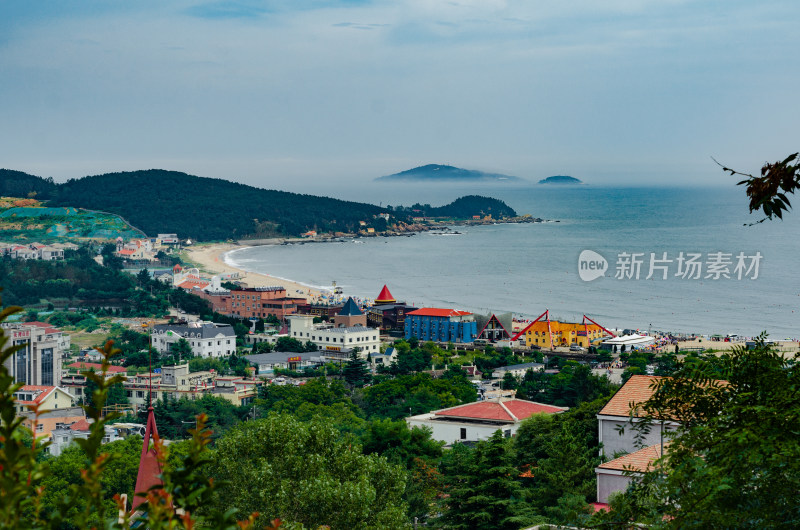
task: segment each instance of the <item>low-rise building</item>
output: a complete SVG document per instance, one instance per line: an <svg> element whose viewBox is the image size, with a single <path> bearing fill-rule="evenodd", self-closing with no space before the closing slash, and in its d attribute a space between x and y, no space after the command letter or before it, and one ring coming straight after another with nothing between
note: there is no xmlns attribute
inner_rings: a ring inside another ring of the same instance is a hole
<svg viewBox="0 0 800 530"><path fill-rule="evenodd" d="M603 338L606 334L599 325L587 323L563 322L555 320L538 320L528 325L521 333L525 340L526 347L530 348L534 346L549 349L566 346L576 345L587 348L592 345L593 341Z"/></svg>
<svg viewBox="0 0 800 530"><path fill-rule="evenodd" d="M531 370L537 372L543 372L545 368L545 364L532 362L533 363L526 363L495 368L492 372L493 377L497 379L502 379L506 373L510 373L516 377L523 377L528 370Z"/></svg>
<svg viewBox="0 0 800 530"><path fill-rule="evenodd" d="M14 393L15 405L18 414L37 408L42 411L48 410L65 409L72 407L75 403L74 396L62 388L54 386L32 385L24 385Z"/></svg>
<svg viewBox="0 0 800 530"><path fill-rule="evenodd" d="M474 314L469 312L452 309L432 308L421 308L406 314L405 325L405 338L409 339L413 337L423 341L466 343L473 342L477 337L477 326Z"/></svg>
<svg viewBox="0 0 800 530"><path fill-rule="evenodd" d="M431 438L442 441L449 445L460 442L475 442L489 439L497 430L501 430L506 437L511 437L516 433L522 421L534 414L556 414L569 410L564 407L559 407L517 399L507 399L501 398L462 405L406 418L409 427L426 427L431 429Z"/></svg>
<svg viewBox="0 0 800 530"><path fill-rule="evenodd" d="M312 315L293 315L288 317L289 323L289 336L303 342L310 341L318 346L320 351L327 352L341 352L358 348L361 357L366 358L368 354L380 352L380 335L377 329L362 326L344 327L336 327L324 324L314 324Z"/></svg>
<svg viewBox="0 0 800 530"><path fill-rule="evenodd" d="M626 490L630 484L644 473L651 470L653 462L662 456L662 444L655 444L638 450L602 464L596 468L597 488L597 503L607 503L611 494Z"/></svg>
<svg viewBox="0 0 800 530"><path fill-rule="evenodd" d="M217 357L228 356L236 352L236 336L232 326L228 324L222 324L207 322L194 322L184 325L172 324L157 325L153 327L152 340L152 346L161 354L168 353L173 344L184 338L191 346L193 355L200 357Z"/></svg>
<svg viewBox="0 0 800 530"><path fill-rule="evenodd" d="M270 375L274 374L275 369L294 370L298 371L308 367L309 368L320 366L325 363L325 358L318 352L304 352L300 353L292 352L271 352L262 354L246 355L245 357L257 370L257 375Z"/></svg>

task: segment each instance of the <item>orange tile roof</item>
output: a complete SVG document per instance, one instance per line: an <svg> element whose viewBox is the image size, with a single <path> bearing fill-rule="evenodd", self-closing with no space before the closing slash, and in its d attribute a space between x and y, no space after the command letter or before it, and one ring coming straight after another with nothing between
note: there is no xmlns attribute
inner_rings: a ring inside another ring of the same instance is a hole
<svg viewBox="0 0 800 530"><path fill-rule="evenodd" d="M633 375L617 392L599 413L599 415L620 416L629 417L632 409L636 408L636 406L646 401L653 395L654 391L653 384L663 378L659 376L637 375ZM636 411L635 416L640 417L644 415L641 411Z"/></svg>
<svg viewBox="0 0 800 530"><path fill-rule="evenodd" d="M451 309L433 308L423 308L407 313L407 315L422 316L445 317L470 315L470 312Z"/></svg>
<svg viewBox="0 0 800 530"><path fill-rule="evenodd" d="M662 456L662 449L660 444L655 444L602 464L597 468L611 470L645 472L651 468L654 461Z"/></svg>

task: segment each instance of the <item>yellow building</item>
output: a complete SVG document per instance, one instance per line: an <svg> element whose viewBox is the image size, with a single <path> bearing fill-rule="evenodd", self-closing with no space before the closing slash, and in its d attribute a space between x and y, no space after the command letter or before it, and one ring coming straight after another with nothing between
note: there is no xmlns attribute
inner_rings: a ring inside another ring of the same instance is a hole
<svg viewBox="0 0 800 530"><path fill-rule="evenodd" d="M575 344L588 349L592 342L605 336L603 330L599 325L588 323L576 323L540 320L531 324L523 331L525 339L526 347L538 346L547 349L560 346L570 346Z"/></svg>

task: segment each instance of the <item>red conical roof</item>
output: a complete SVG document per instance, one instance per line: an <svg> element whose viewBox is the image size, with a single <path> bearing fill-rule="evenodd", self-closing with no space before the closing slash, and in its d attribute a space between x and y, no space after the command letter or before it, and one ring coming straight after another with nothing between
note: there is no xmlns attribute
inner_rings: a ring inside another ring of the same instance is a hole
<svg viewBox="0 0 800 530"><path fill-rule="evenodd" d="M378 297L374 300L375 304L379 304L396 303L396 299L392 295L388 289L388 288L385 284Z"/></svg>
<svg viewBox="0 0 800 530"><path fill-rule="evenodd" d="M146 427L136 484L134 491L134 498L132 503L133 511L147 499L139 494L146 495L149 489L154 486L162 484L160 476L162 470L156 454L155 447L150 447L151 438L159 439L154 414L154 410L151 405L148 409L147 423Z"/></svg>

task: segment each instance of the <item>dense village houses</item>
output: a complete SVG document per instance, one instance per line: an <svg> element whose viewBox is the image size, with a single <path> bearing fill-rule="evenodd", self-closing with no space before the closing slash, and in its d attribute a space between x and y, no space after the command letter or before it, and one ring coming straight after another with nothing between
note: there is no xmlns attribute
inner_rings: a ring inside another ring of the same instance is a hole
<svg viewBox="0 0 800 530"><path fill-rule="evenodd" d="M39 322L27 322L25 323L3 323L2 326L9 337L11 346L22 346L19 350L15 352L6 360L4 364L16 381L28 385L34 385L53 386L59 383L62 367L62 359L70 344L69 336L48 324Z"/></svg>
<svg viewBox="0 0 800 530"><path fill-rule="evenodd" d="M161 355L170 352L172 345L184 338L191 347L193 355L197 357L219 357L233 355L236 351L236 337L232 326L228 324L222 324L207 322L194 322L187 324L166 324L153 326L152 335L152 345Z"/></svg>
<svg viewBox="0 0 800 530"><path fill-rule="evenodd" d="M354 348L358 348L361 356L365 358L370 354L380 351L380 341L379 330L359 325L348 327L338 327L328 324L314 324L312 315L293 315L288 317L289 323L289 336L303 342L310 341L328 355L333 356L337 352L343 356L348 354Z"/></svg>
<svg viewBox="0 0 800 530"><path fill-rule="evenodd" d="M76 399L81 400L85 398L84 392L86 385L86 376L82 373L88 371L93 371L99 375L102 371L102 364L96 363L79 361L70 364L66 366L61 379L61 386L70 392ZM106 374L106 379L110 378L116 375L126 375L126 371L125 367L112 365L108 367Z"/></svg>
<svg viewBox="0 0 800 530"><path fill-rule="evenodd" d="M456 406L406 418L409 427L426 427L430 429L432 438L444 442L449 445L459 442L475 442L489 439L497 430L501 430L506 437L512 437L517 431L522 421L534 414L557 414L569 409L518 399L500 398Z"/></svg>
<svg viewBox="0 0 800 530"><path fill-rule="evenodd" d="M406 314L405 327L405 338L409 339L413 337L423 341L466 343L473 342L477 337L477 324L473 313L453 309L431 308L421 308Z"/></svg>
<svg viewBox="0 0 800 530"><path fill-rule="evenodd" d="M49 246L36 242L28 244L0 244L0 254L5 255L13 259L33 260L54 261L64 259L64 250L67 246L63 244ZM71 244L69 248L75 247L76 246Z"/></svg>

